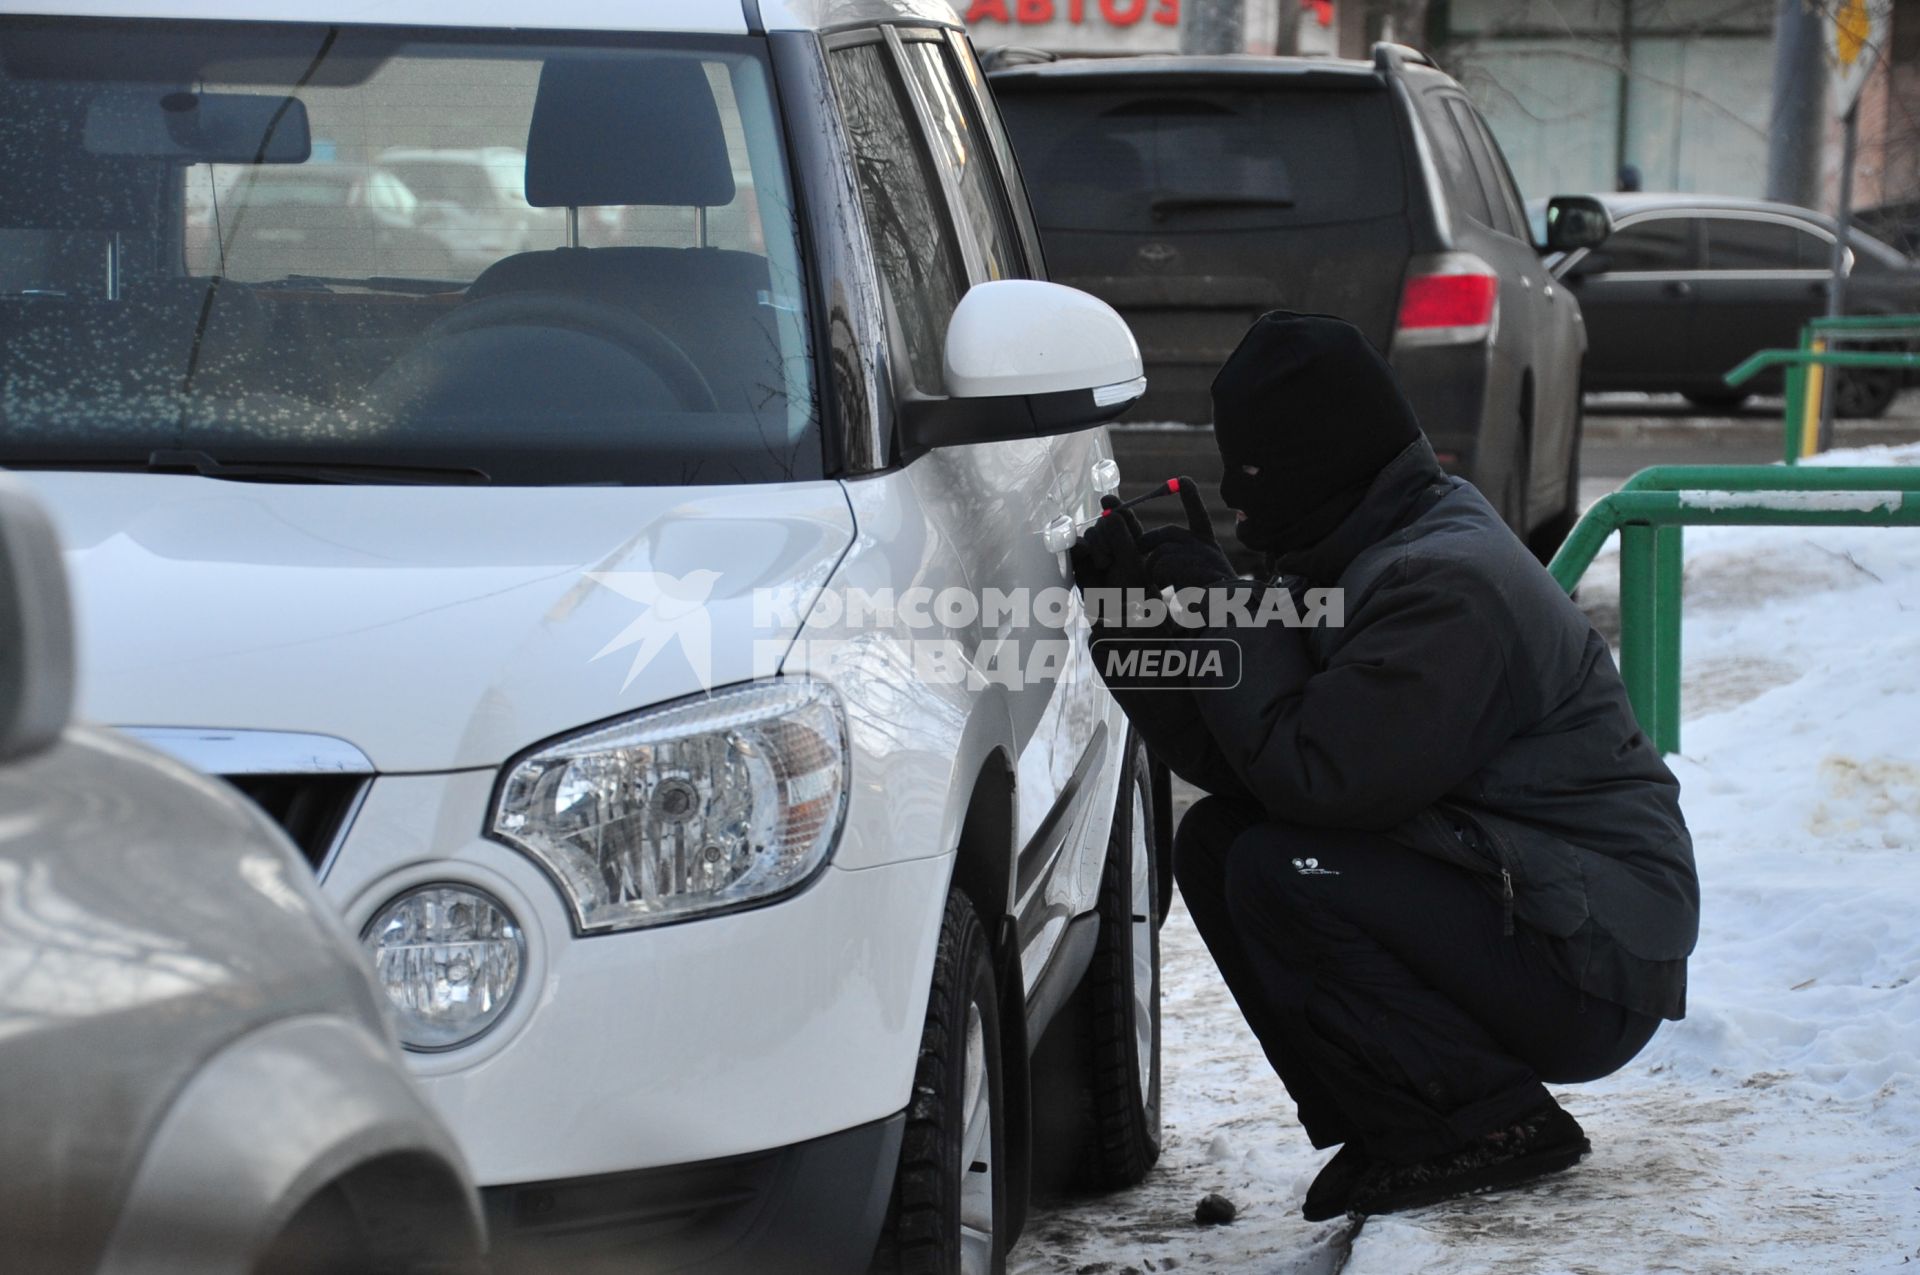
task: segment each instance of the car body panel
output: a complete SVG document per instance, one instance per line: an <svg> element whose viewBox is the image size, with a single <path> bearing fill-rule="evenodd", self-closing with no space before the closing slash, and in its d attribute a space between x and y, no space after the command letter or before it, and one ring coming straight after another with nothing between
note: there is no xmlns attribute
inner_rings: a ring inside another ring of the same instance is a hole
<svg viewBox="0 0 1920 1275"><path fill-rule="evenodd" d="M1057 94L1132 94L1142 103L1204 98L1208 92L1296 94L1273 102L1356 103L1377 97L1391 123L1365 153L1394 156L1404 193L1391 210L1357 204L1344 218L1300 209L1302 224L1287 224L1281 213L1267 229L1207 225L1135 227L1117 210L1108 224L1051 225L1045 231L1051 267L1065 280L1104 297L1138 326L1150 387L1135 420L1210 421L1213 374L1255 318L1270 308L1334 314L1354 322L1400 370L1409 398L1450 468L1478 483L1523 532L1553 517L1577 496L1567 491L1585 335L1578 301L1550 275L1528 231L1525 208L1498 147L1454 80L1396 55L1377 62L1282 58L1150 56L1106 59L1076 58L996 69L992 78L1016 133L1032 128L1025 144L1036 147L1059 130L1051 121L1022 122L1021 106ZM1492 334L1474 347L1436 351L1395 339L1403 282L1429 253L1471 252L1500 276L1499 299ZM1065 170L1030 152L1026 166L1045 180Z"/></svg>
<svg viewBox="0 0 1920 1275"><path fill-rule="evenodd" d="M800 892L764 907L652 929L574 939L568 907L533 860L480 834L496 776L478 772L377 778L324 887L352 929L362 927L397 893L430 881L460 882L486 890L512 910L528 937L520 991L497 1025L466 1046L408 1058L431 1103L449 1122L482 1186L616 1172L759 1151L846 1129L899 1112L908 1098L951 856L939 854L861 871L831 865ZM894 797L862 784L849 804L849 827L884 832Z"/></svg>
<svg viewBox="0 0 1920 1275"><path fill-rule="evenodd" d="M0 769L0 1057L9 1100L0 1106L0 1144L12 1169L0 1177L0 1265L10 1270L89 1269L99 1260L150 1140L204 1063L234 1041L286 1018L313 1015L344 1019L367 1041L376 1041L396 1085L402 1073L360 951L348 942L307 869L276 830L239 794L141 746L107 732L75 727L52 751ZM351 1122L317 1096L301 1111L317 1137ZM444 1138L415 1106L412 1145L432 1149ZM242 1217L235 1200L235 1225L272 1220Z"/></svg>
<svg viewBox="0 0 1920 1275"><path fill-rule="evenodd" d="M1669 269L1592 270L1592 259L1604 260L1608 244L1566 255L1552 268L1580 297L1590 327L1589 387L1596 389L1690 392L1706 396L1730 396L1723 374L1759 348L1797 348L1801 327L1827 311L1830 269L1820 250L1830 252L1837 228L1832 219L1811 210L1766 201L1681 193L1597 195L1615 218L1615 233L1675 224L1688 252ZM1906 313L1920 308L1920 266L1855 228L1849 239L1847 305L1849 314ZM1807 246L1791 268L1727 269L1716 265L1710 240L1714 226L1729 221L1787 226L1805 237ZM1748 383L1747 390L1778 391L1781 376L1775 371Z"/></svg>
<svg viewBox="0 0 1920 1275"><path fill-rule="evenodd" d="M189 476L39 472L26 476L51 509L67 547L83 627L83 712L119 725L258 729L330 735L358 747L383 774L493 766L543 739L640 707L773 671L790 632L755 628L754 611L762 588L818 589L853 535L845 497L834 482L701 489L649 488L361 487L232 483ZM650 607L704 598L706 623L649 625Z"/></svg>
<svg viewBox="0 0 1920 1275"><path fill-rule="evenodd" d="M432 1180L432 1163L460 1165L461 1155L392 1058L392 1044L375 1036L364 1024L333 1015L312 1015L278 1020L226 1046L199 1069L171 1103L141 1164L98 1271L103 1275L251 1275L260 1254L306 1201L322 1188L389 1157L405 1160L390 1197L419 1200L398 1218L386 1217L403 1254L439 1265L474 1260L485 1248L478 1193L466 1182L453 1191Z"/></svg>

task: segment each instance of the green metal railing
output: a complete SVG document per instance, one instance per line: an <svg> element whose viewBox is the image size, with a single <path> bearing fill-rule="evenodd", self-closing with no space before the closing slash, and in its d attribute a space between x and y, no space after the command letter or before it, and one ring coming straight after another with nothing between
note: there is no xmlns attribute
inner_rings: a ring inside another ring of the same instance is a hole
<svg viewBox="0 0 1920 1275"><path fill-rule="evenodd" d="M1802 330L1798 350L1764 350L1756 353L1725 374L1724 381L1734 388L1773 366L1785 366L1783 425L1783 458L1788 465L1820 450L1823 381L1828 367L1920 369L1920 353L1893 351L1844 351L1832 347L1861 341L1901 341L1911 344L1920 339L1920 314L1821 317L1811 320Z"/></svg>
<svg viewBox="0 0 1920 1275"><path fill-rule="evenodd" d="M1658 466L1637 472L1622 489L1601 499L1583 516L1548 567L1557 582L1570 594L1612 533L1620 532L1620 669L1638 722L1664 755L1680 748L1680 706L1682 527L1689 525L1835 526L1920 526L1920 467Z"/></svg>

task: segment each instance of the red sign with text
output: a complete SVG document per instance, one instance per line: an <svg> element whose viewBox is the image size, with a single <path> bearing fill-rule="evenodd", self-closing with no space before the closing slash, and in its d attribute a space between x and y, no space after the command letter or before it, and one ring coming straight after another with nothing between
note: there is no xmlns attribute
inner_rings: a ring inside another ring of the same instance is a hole
<svg viewBox="0 0 1920 1275"><path fill-rule="evenodd" d="M965 19L969 25L981 22L997 22L1005 24L1036 25L1062 20L1072 25L1092 23L1125 28L1146 21L1164 26L1178 26L1180 17L1180 0L971 0Z"/></svg>

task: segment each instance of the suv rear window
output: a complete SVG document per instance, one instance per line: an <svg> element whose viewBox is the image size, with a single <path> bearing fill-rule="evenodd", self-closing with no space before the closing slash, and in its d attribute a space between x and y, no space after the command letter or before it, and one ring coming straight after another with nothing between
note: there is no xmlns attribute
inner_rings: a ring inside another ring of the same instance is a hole
<svg viewBox="0 0 1920 1275"><path fill-rule="evenodd" d="M1141 86L1125 89L1010 91L1002 84L1000 107L1020 151L1038 221L1043 229L1149 232L1299 226L1359 220L1398 213L1405 205L1405 181L1389 100L1383 92Z"/></svg>

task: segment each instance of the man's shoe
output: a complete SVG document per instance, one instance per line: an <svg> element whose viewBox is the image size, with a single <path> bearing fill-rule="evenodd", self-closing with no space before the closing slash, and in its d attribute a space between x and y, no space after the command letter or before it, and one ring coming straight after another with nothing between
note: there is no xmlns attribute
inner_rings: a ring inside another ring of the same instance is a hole
<svg viewBox="0 0 1920 1275"><path fill-rule="evenodd" d="M1462 1149L1409 1165L1377 1164L1354 1185L1347 1208L1362 1215L1391 1213L1421 1207L1463 1195L1511 1187L1573 1166L1592 1146L1576 1120L1552 1101L1511 1125L1493 1131Z"/></svg>
<svg viewBox="0 0 1920 1275"><path fill-rule="evenodd" d="M1355 1185L1378 1163L1364 1153L1358 1141L1350 1141L1342 1146L1322 1168L1307 1190L1302 1209L1304 1219L1315 1222L1331 1219L1346 1214Z"/></svg>

